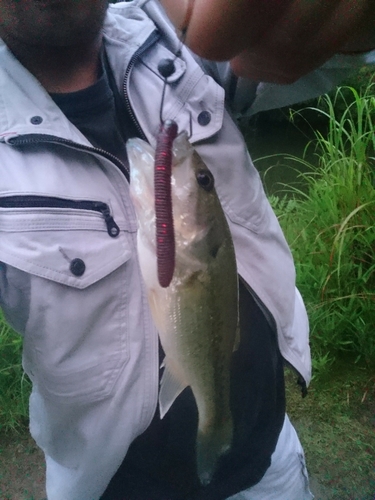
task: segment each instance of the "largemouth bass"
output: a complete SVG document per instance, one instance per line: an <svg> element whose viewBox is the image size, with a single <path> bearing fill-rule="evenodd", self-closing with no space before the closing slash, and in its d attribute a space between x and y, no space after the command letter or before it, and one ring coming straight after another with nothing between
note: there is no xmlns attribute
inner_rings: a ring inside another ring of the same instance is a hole
<svg viewBox="0 0 375 500"><path fill-rule="evenodd" d="M173 141L172 180L172 199L175 240L175 267L172 280L167 288L160 287L157 274L154 197L154 149L141 139L129 139L127 146L131 175L130 190L138 221L138 250L140 266L147 290L150 307L166 355L159 396L161 419L185 387L190 386L194 395L199 415L197 439L197 462L198 474L202 484L209 484L219 457L230 448L233 434L233 425L230 408L230 367L232 353L238 340L238 283L234 248L229 228L215 189L213 176L189 142L186 134L182 133Z"/></svg>

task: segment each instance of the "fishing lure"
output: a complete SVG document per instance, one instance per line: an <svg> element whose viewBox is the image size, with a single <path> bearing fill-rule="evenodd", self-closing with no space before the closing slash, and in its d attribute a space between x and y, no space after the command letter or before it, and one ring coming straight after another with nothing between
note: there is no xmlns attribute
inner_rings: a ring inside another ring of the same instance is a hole
<svg viewBox="0 0 375 500"><path fill-rule="evenodd" d="M177 136L178 132L178 126L176 122L172 120L163 120L163 111L167 79L175 70L174 59L162 59L157 67L164 80L160 108L160 125L156 140L154 176L155 207L156 225L156 248L158 280L160 285L165 288L168 287L173 277L175 265L175 242L173 220L173 212L171 192L172 159L173 155L172 150L174 140ZM175 60L181 54L181 50L186 34L192 11L192 2L189 0L189 4L185 20L183 26L179 50L175 56ZM191 116L190 118L190 129L191 127Z"/></svg>
<svg viewBox="0 0 375 500"><path fill-rule="evenodd" d="M154 181L155 201L156 231L156 251L158 276L159 284L165 288L169 286L173 276L175 265L175 242L173 220L173 214L171 188L172 162L172 146L178 132L178 125L172 120L167 120L161 123L157 137L155 156Z"/></svg>

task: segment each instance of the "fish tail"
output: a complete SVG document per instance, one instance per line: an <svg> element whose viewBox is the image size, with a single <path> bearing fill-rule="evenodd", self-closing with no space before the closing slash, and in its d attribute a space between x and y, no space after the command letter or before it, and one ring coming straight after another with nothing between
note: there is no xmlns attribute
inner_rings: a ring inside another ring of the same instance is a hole
<svg viewBox="0 0 375 500"><path fill-rule="evenodd" d="M228 452L232 444L233 432L233 426L232 419L228 418L219 425L214 426L205 431L198 430L197 443L197 470L200 481L202 485L207 485L211 480L215 471L218 460L220 456Z"/></svg>

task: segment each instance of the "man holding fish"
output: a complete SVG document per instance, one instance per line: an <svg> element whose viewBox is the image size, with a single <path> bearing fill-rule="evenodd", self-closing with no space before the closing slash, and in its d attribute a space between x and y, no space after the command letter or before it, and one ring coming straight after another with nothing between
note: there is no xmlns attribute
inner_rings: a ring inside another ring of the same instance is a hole
<svg viewBox="0 0 375 500"><path fill-rule="evenodd" d="M372 0L292 1L164 0L163 4L179 33L157 0L136 0L108 6L106 0L0 0L0 33L4 43L0 47L0 168L0 303L7 319L24 338L23 365L33 384L30 405L30 432L45 454L48 500L241 500L306 500L311 498L302 447L285 413L283 362L294 366L304 391L311 378L307 315L295 282L293 259L233 117L289 104L325 93L352 69L375 61L374 4Z"/></svg>

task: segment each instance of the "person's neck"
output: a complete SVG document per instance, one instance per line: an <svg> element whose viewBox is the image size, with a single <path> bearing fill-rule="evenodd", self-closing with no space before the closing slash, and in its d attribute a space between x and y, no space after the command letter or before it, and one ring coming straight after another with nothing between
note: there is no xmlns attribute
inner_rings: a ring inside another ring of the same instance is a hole
<svg viewBox="0 0 375 500"><path fill-rule="evenodd" d="M102 42L100 38L89 45L77 47L63 47L43 48L36 46L8 46L15 56L40 82L49 93L65 93L77 91L84 89L92 85L98 80L100 65L100 51Z"/></svg>

